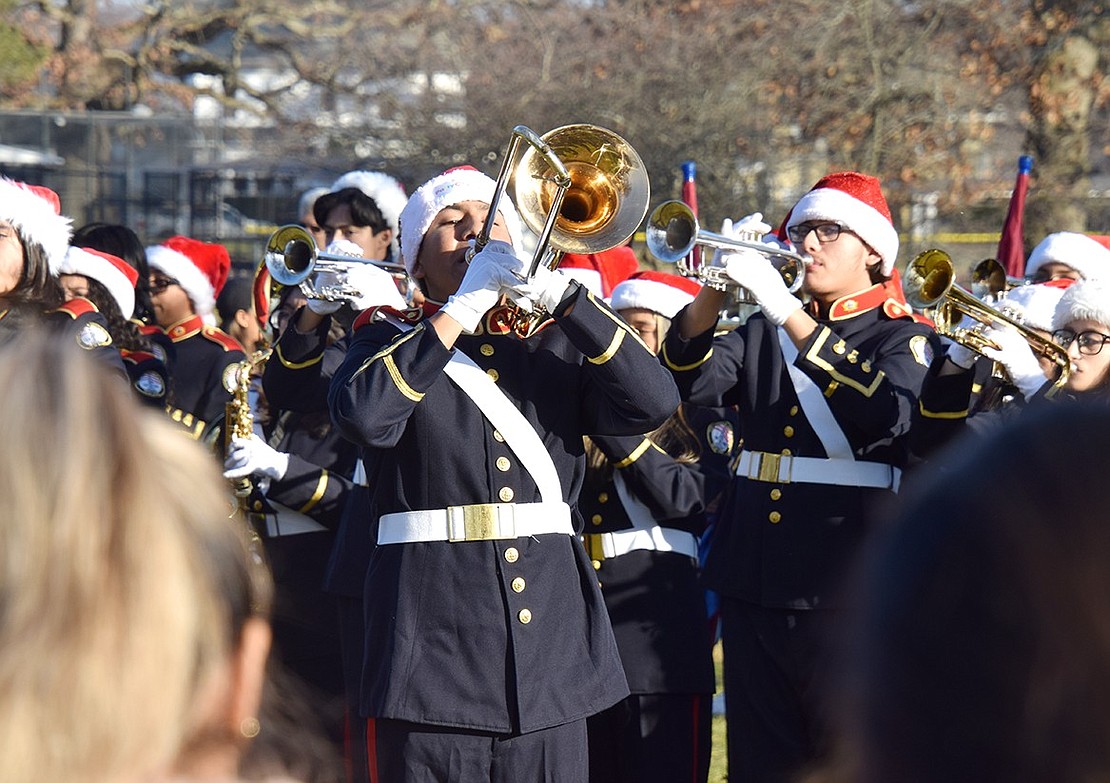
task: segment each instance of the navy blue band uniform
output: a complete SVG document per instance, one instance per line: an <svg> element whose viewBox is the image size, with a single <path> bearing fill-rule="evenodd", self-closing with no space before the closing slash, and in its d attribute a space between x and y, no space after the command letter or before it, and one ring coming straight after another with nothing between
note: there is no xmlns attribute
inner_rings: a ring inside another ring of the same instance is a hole
<svg viewBox="0 0 1110 783"><path fill-rule="evenodd" d="M523 537L378 545L371 556L365 584L366 632L361 705L366 716L506 735L527 733L583 719L622 699L628 691L594 571L578 538L560 532ZM331 386L331 415L346 436L363 446L370 493L369 513L374 535L383 514L484 504L480 509L540 501L538 484L470 398L444 374L453 353L424 322L405 332L391 323L364 319ZM504 309L491 310L477 334L460 336L454 348L477 363L538 433L561 481L562 500L574 507L585 471L583 434L626 435L653 430L677 407L677 394L667 374L623 321L576 282L551 321L525 340L511 333Z"/></svg>
<svg viewBox="0 0 1110 783"><path fill-rule="evenodd" d="M164 330L173 344L174 352L170 395L167 410L172 420L178 423L198 440L206 435L206 429L218 421L232 395L224 386L224 374L228 369L247 358L241 346L230 336L213 326L205 324L201 316L194 315Z"/></svg>

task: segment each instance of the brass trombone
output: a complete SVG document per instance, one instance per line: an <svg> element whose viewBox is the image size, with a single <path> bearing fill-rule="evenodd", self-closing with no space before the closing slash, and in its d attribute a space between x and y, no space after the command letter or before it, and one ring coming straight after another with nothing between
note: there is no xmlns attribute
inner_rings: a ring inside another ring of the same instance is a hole
<svg viewBox="0 0 1110 783"><path fill-rule="evenodd" d="M361 291L345 282L346 274L354 264L371 264L387 272L396 279L407 279L407 273L402 263L377 260L369 260L347 255L321 253L318 249L311 234L299 224L289 224L280 227L269 236L263 261L274 281L286 286L300 286L308 298L327 301L347 301L361 297ZM315 277L321 271L332 271L340 281L338 285L317 287Z"/></svg>
<svg viewBox="0 0 1110 783"><path fill-rule="evenodd" d="M701 229L692 209L682 201L673 200L662 203L651 212L646 227L646 243L650 252L663 263L675 264L679 274L696 279L704 285L722 291L740 288L726 273L723 268L703 261L693 266L689 260L691 252L697 245L726 250L749 249L768 256L792 294L798 292L804 280L804 259L802 255L761 242L758 232L751 232L748 240L735 239Z"/></svg>
<svg viewBox="0 0 1110 783"><path fill-rule="evenodd" d="M928 312L934 322L937 333L949 338L980 354L986 349L999 349L998 344L987 336L986 329L992 327L1016 329L1037 355L1048 359L1060 369L1053 385L1057 389L1065 385L1071 370L1071 363L1066 350L1051 340L1026 326L1015 317L985 303L954 282L955 276L953 262L948 253L938 249L930 249L918 254L909 264L903 277L903 287L908 304L917 309ZM978 323L971 328L959 326L965 314ZM996 372L1005 377L1004 371L996 366Z"/></svg>
<svg viewBox="0 0 1110 783"><path fill-rule="evenodd" d="M489 215L495 215L501 199L513 178L513 199L522 221L539 237L526 279L531 280L542 264L554 270L565 253L597 253L626 242L644 218L649 198L649 180L643 162L632 146L614 132L596 125L578 124L556 128L540 136L522 124L514 127L490 203ZM516 306L518 331L525 333L544 313L526 311ZM488 219L476 238L470 258L489 242L493 219ZM529 146L517 161L517 152L522 142Z"/></svg>

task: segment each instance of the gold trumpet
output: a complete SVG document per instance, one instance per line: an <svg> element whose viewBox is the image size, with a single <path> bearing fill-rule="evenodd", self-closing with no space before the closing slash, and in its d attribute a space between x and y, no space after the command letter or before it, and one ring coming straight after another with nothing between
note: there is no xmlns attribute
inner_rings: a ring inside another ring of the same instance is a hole
<svg viewBox="0 0 1110 783"><path fill-rule="evenodd" d="M646 213L650 187L646 169L635 149L616 133L596 125L578 124L556 128L540 136L524 125L514 127L489 206L489 215L495 215L501 199L513 178L513 199L523 222L539 237L526 280L532 280L542 263L554 270L565 253L597 253L624 243L635 231ZM525 335L546 314L510 305L516 314L515 330ZM487 219L469 254L470 258L488 244L493 221ZM517 162L520 143L529 145Z"/></svg>
<svg viewBox="0 0 1110 783"><path fill-rule="evenodd" d="M646 243L650 252L662 262L675 265L680 275L696 279L704 285L722 291L739 289L738 285L726 275L724 269L703 260L695 265L689 260L695 245L728 250L749 249L768 256L792 294L801 288L804 278L804 256L761 242L759 232L750 232L747 240L736 239L701 229L692 209L682 201L673 200L662 203L651 212L646 227Z"/></svg>
<svg viewBox="0 0 1110 783"><path fill-rule="evenodd" d="M1015 317L985 303L954 282L954 266L950 255L940 249L930 249L918 254L907 267L902 283L907 302L914 308L927 312L934 322L937 333L949 338L980 354L986 349L999 349L998 344L987 336L986 330L992 327L1016 329L1037 355L1048 359L1060 369L1053 387L1058 389L1066 383L1071 370L1071 363L1066 350L1051 340L1026 326ZM965 315L978 323L972 327L964 327L959 324ZM996 373L1001 377L1006 377L1004 369L996 366Z"/></svg>
<svg viewBox="0 0 1110 783"><path fill-rule="evenodd" d="M345 279L348 272L354 264L371 264L387 272L396 279L405 280L407 273L402 263L377 260L369 260L351 256L322 253L317 249L314 238L305 228L296 224L288 224L280 227L269 236L263 262L275 282L288 286L299 285L308 298L327 301L346 301L360 298L362 292L347 283ZM340 282L336 285L318 287L315 281L316 275L323 271L330 271L335 273Z"/></svg>

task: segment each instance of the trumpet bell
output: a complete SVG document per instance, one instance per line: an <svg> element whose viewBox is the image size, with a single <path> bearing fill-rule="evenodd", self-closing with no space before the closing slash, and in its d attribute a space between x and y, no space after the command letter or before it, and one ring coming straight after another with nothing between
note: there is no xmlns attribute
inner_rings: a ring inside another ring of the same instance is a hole
<svg viewBox="0 0 1110 783"><path fill-rule="evenodd" d="M576 124L553 129L540 138L563 163L570 179L551 232L550 245L554 250L570 253L594 253L622 244L635 232L646 214L650 193L649 179L643 162L632 146L614 132L594 125ZM529 148L523 154L514 176L513 199L524 223L535 233L541 234L558 193L557 174L547 159L536 148Z"/></svg>
<svg viewBox="0 0 1110 783"><path fill-rule="evenodd" d="M664 263L675 264L688 256L697 243L698 222L691 208L683 202L676 200L670 200L661 204L652 211L647 223L645 233L647 246L652 255Z"/></svg>
<svg viewBox="0 0 1110 783"><path fill-rule="evenodd" d="M290 224L278 228L269 237L265 251L264 262L272 278L283 285L299 285L311 275L317 253L315 241L311 234L300 225Z"/></svg>

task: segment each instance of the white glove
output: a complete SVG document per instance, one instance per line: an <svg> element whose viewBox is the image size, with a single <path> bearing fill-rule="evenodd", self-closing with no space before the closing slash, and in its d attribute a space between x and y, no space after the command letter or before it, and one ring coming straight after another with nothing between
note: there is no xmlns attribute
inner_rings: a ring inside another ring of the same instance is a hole
<svg viewBox="0 0 1110 783"><path fill-rule="evenodd" d="M235 479L251 475L262 476L275 480L280 480L288 470L289 455L272 448L256 435L252 434L249 438L234 438L230 449L224 463L224 478Z"/></svg>
<svg viewBox="0 0 1110 783"><path fill-rule="evenodd" d="M1013 384L1019 389L1026 400L1031 399L1047 381L1044 371L1030 345L1017 330L1007 327L997 327L986 330L985 336L998 345L997 349L989 347L983 349L983 354L1001 364L1006 370Z"/></svg>
<svg viewBox="0 0 1110 783"><path fill-rule="evenodd" d="M306 303L307 309L319 315L328 315L337 312L343 304L342 300L332 301L314 298L308 298ZM337 273L330 270L323 270L314 275L313 287L318 291L328 287L336 287L341 285L342 281Z"/></svg>
<svg viewBox="0 0 1110 783"><path fill-rule="evenodd" d="M346 275L346 283L359 292L359 296L350 300L350 304L355 311L361 311L376 307L388 306L402 311L408 307L393 278L389 273L371 263L351 264Z"/></svg>
<svg viewBox="0 0 1110 783"><path fill-rule="evenodd" d="M524 263L518 258L510 245L499 241L491 241L484 249L473 257L457 292L451 296L441 310L458 322L467 333L474 333L486 312L495 306L499 300L502 290L521 283Z"/></svg>
<svg viewBox="0 0 1110 783"><path fill-rule="evenodd" d="M726 217L722 222L720 234L725 237L735 240L752 241L752 234L757 234L761 237L773 231L773 227L763 221L762 213L756 212L733 221ZM723 267L725 263L724 258L730 251L717 249L714 254L711 264Z"/></svg>
<svg viewBox="0 0 1110 783"><path fill-rule="evenodd" d="M802 302L789 291L781 275L772 264L767 256L755 250L742 249L725 253L723 257L725 273L739 285L749 291L756 300L768 321L778 326L783 325L790 315L802 308Z"/></svg>
<svg viewBox="0 0 1110 783"><path fill-rule="evenodd" d="M566 295L572 278L560 269L552 270L541 264L530 282L519 281L515 286L506 287L506 292L514 304L528 312L541 312L552 313Z"/></svg>
<svg viewBox="0 0 1110 783"><path fill-rule="evenodd" d="M946 355L949 361L966 370L970 370L975 364L980 355L976 352L960 343L949 339L946 351Z"/></svg>

